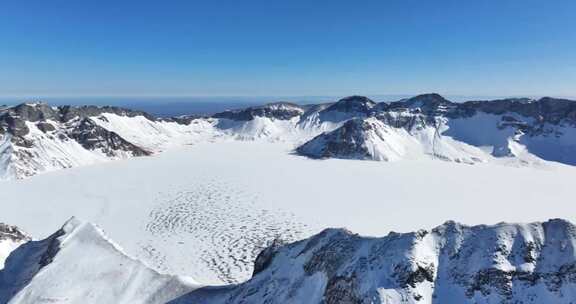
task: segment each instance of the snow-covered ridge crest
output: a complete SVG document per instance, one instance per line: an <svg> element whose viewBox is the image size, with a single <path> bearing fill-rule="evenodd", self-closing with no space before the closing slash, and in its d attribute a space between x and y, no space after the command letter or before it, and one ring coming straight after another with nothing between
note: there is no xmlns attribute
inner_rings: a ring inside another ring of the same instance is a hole
<svg viewBox="0 0 576 304"><path fill-rule="evenodd" d="M576 227L567 221L556 219L542 223L482 225L470 227L453 222L448 222L431 230L422 230L412 233L391 233L383 238L362 237L342 229L328 229L306 240L282 246L272 246L261 253L256 262L255 273L252 279L242 284L223 287L205 287L194 291L170 303L385 303L389 304L414 303L572 303L576 300Z"/></svg>
<svg viewBox="0 0 576 304"><path fill-rule="evenodd" d="M12 251L22 244L30 240L30 237L24 232L16 226L8 225L0 222L0 271L4 266L4 261Z"/></svg>
<svg viewBox="0 0 576 304"><path fill-rule="evenodd" d="M37 303L41 302L60 303L164 303L197 287L193 281L187 278L161 274L125 254L120 247L107 238L100 229L89 223L73 218L64 224L62 228L44 240L27 242L12 252L6 262L5 268L0 271L0 303Z"/></svg>

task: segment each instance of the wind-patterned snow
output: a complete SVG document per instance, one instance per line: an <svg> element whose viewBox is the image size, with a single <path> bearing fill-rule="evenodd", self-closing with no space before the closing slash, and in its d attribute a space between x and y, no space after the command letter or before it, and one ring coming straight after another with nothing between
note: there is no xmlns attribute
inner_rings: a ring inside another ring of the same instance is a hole
<svg viewBox="0 0 576 304"><path fill-rule="evenodd" d="M307 225L299 222L292 214L275 210L268 210L263 206L258 204L258 198L255 194L246 192L236 185L220 180L212 180L194 185L186 190L175 193L160 194L157 199L158 203L150 212L145 230L152 235L150 241L142 246L145 253L144 258L153 261L153 267L169 273L186 273L193 277L201 277L213 283L234 283L248 279L253 271L253 262L261 250L274 240L289 242L301 239L304 232L311 230ZM202 267L191 269L181 266L200 263ZM187 243L193 243L194 247L182 246ZM174 264L180 266L175 269Z"/></svg>
<svg viewBox="0 0 576 304"><path fill-rule="evenodd" d="M305 237L325 227L345 227L355 232L370 235L384 235L391 231L412 231L422 228L431 228L449 219L468 224L541 221L561 217L576 222L576 207L572 202L576 167L552 164L543 168L505 166L486 163L468 165L430 160L387 162L348 160L312 160L291 154L292 146L282 143L220 141L215 143L203 143L170 150L154 156L113 162L52 172L27 179L1 182L2 221L17 225L38 239L55 230L72 215L97 224L129 254L141 258L149 265L179 274L189 275L202 283L224 282L232 279L241 280L250 274L250 266L233 267L234 276L209 265L210 257L230 256L222 262L233 266L235 261L249 261L254 248L277 235L268 231L273 227L295 237ZM222 244L239 244L236 246L222 248Z"/></svg>

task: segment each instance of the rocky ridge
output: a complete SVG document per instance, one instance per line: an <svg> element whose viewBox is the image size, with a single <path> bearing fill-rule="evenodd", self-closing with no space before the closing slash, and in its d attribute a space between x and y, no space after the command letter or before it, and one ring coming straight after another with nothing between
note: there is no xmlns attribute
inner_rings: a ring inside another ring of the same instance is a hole
<svg viewBox="0 0 576 304"><path fill-rule="evenodd" d="M282 246L275 245L262 252L256 261L255 273L252 279L242 284L223 287L207 287L196 290L170 303L420 303L573 303L576 299L576 227L565 220L552 220L543 223L466 226L451 221L431 230L422 230L411 233L391 233L387 236L378 238L362 237L341 229L328 229L317 235L306 240Z"/></svg>

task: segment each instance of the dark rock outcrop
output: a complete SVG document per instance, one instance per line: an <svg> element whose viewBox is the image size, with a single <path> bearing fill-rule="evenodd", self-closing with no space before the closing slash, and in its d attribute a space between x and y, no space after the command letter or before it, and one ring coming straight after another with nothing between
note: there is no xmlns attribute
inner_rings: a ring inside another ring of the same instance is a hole
<svg viewBox="0 0 576 304"><path fill-rule="evenodd" d="M229 119L239 121L247 121L252 120L256 117L264 117L282 120L288 120L301 115L305 112L301 107L295 104L284 102L280 102L276 103L272 103L261 106L247 108L240 110L232 110L214 114L212 117L217 118Z"/></svg>
<svg viewBox="0 0 576 304"><path fill-rule="evenodd" d="M331 132L321 134L297 148L296 151L298 154L307 156L313 158L351 158L366 159L370 157L365 144L367 132L375 128L372 124L365 120L358 118L347 121L339 128Z"/></svg>
<svg viewBox="0 0 576 304"><path fill-rule="evenodd" d="M100 150L108 156L113 157L118 156L118 152L122 151L130 153L133 156L146 156L151 154L151 153L129 142L114 132L109 131L101 127L95 123L89 118L85 118L68 133L70 137L75 140L88 150Z"/></svg>
<svg viewBox="0 0 576 304"><path fill-rule="evenodd" d="M18 242L30 240L30 238L27 234L17 227L15 226L9 225L2 223L0 223L0 241L7 240Z"/></svg>
<svg viewBox="0 0 576 304"><path fill-rule="evenodd" d="M335 111L346 113L361 113L366 114L370 113L371 109L377 104L367 97L354 95L354 96L345 97L339 100L325 109L326 112Z"/></svg>

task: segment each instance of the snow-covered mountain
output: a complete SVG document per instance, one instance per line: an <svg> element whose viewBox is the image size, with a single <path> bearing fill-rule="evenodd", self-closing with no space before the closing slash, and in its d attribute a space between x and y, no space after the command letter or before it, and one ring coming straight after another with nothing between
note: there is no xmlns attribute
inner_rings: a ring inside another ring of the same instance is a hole
<svg viewBox="0 0 576 304"><path fill-rule="evenodd" d="M385 303L390 304L415 303L574 303L576 299L576 226L564 220L556 219L541 223L466 226L450 221L431 230L421 230L411 233L390 233L384 237L363 237L343 229L327 229L312 237L289 244L274 242L260 253L255 261L253 277L244 283L221 286L200 286L189 278L161 274L125 254L95 226L72 218L58 231L41 241L27 241L12 252L0 274L0 303L7 303L230 303Z"/></svg>
<svg viewBox="0 0 576 304"><path fill-rule="evenodd" d="M286 102L273 103L244 109L227 111L208 117L185 116L166 119L155 118L143 112L112 107L72 106L51 107L42 103L31 103L0 109L0 178L23 178L42 172L95 163L108 160L150 155L178 145L218 140L261 140L291 142L298 154L314 158L339 158L390 161L408 159L430 158L464 163L493 162L524 164L540 164L547 160L576 166L576 101L548 98L535 100L523 98L453 103L436 94L424 94L407 99L388 103L377 103L363 96L346 97L334 103L302 106Z"/></svg>
<svg viewBox="0 0 576 304"><path fill-rule="evenodd" d="M412 303L574 303L576 299L576 227L565 220L551 220L544 223L518 224L499 224L491 226L466 226L453 222L448 222L430 231L424 230L406 234L393 233L381 238L362 237L341 229L328 229L317 235L302 241L282 246L276 244L263 251L256 260L253 279L241 284L221 287L206 287L198 289L170 303L364 303L384 303L389 304Z"/></svg>
<svg viewBox="0 0 576 304"><path fill-rule="evenodd" d="M46 239L39 241L27 241L14 250L6 261L4 269L0 270L0 303L158 303L165 303L198 287L191 279L157 273L140 262L125 255L119 247L104 236L101 230L90 224L72 218L60 229Z"/></svg>
<svg viewBox="0 0 576 304"><path fill-rule="evenodd" d="M53 107L43 103L27 103L0 110L0 179L23 178L47 171L67 168L110 160L149 155L173 145L191 143L199 136L201 129L210 124L209 120L194 121L170 120L160 120L142 112L113 107L82 106L78 107L67 106Z"/></svg>
<svg viewBox="0 0 576 304"><path fill-rule="evenodd" d="M341 158L364 159L389 161L402 159L429 158L468 163L491 161L518 161L522 163L538 163L543 160L554 161L572 165L576 164L576 102L567 100L544 98L538 100L522 99L512 99L489 101L474 101L462 103L453 103L436 94L426 94L390 104L378 104L368 117L360 117L350 120L335 130L321 134L296 149L301 154L316 158Z"/></svg>

